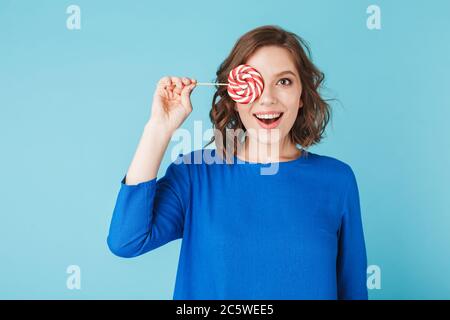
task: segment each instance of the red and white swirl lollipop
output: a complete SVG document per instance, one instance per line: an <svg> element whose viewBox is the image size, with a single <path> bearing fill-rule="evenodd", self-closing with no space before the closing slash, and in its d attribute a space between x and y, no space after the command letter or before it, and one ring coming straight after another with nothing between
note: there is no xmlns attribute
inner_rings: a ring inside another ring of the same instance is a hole
<svg viewBox="0 0 450 320"><path fill-rule="evenodd" d="M197 85L228 85L227 91L230 97L235 101L241 104L248 104L254 102L260 96L263 91L264 87L264 82L262 77L260 73L254 68L245 64L243 64L238 66L231 70L228 77L228 83L197 83Z"/></svg>
<svg viewBox="0 0 450 320"><path fill-rule="evenodd" d="M257 70L252 67L244 64L232 69L228 77L228 86L227 90L230 97L235 101L242 104L247 104L251 103L257 99L261 94L264 88L264 83L263 79L261 75Z"/></svg>

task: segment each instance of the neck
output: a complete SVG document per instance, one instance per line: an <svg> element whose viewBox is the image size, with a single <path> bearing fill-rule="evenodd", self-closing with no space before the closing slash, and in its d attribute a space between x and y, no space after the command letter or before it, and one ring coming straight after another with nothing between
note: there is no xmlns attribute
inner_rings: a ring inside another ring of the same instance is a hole
<svg viewBox="0 0 450 320"><path fill-rule="evenodd" d="M294 160L300 156L301 152L295 144L291 142L288 136L284 137L280 142L262 143L253 137L247 136L244 142L237 152L237 157L244 161L261 163L280 162Z"/></svg>

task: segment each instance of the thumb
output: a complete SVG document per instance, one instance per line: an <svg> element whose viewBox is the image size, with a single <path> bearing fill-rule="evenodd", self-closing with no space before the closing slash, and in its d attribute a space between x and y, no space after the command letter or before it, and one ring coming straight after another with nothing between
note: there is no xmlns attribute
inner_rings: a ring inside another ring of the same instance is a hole
<svg viewBox="0 0 450 320"><path fill-rule="evenodd" d="M185 105L189 105L190 103L190 95L193 90L195 86L195 84L190 84L192 85L186 86L182 89L181 96L181 100L184 106Z"/></svg>

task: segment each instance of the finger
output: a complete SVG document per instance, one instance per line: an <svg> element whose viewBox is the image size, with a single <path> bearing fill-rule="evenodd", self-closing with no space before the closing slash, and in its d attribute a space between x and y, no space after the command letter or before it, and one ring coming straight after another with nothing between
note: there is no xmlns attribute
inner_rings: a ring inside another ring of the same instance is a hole
<svg viewBox="0 0 450 320"><path fill-rule="evenodd" d="M168 76L165 76L158 81L155 92L153 93L155 94L163 96L167 96L172 90L171 85L172 85L171 80L172 79Z"/></svg>
<svg viewBox="0 0 450 320"><path fill-rule="evenodd" d="M182 80L183 84L186 85L190 85L191 84L191 80L189 78L183 77Z"/></svg>
<svg viewBox="0 0 450 320"><path fill-rule="evenodd" d="M194 85L190 84L192 85L186 86L184 87L180 95L181 99L183 105L189 107L187 108L192 108L191 102L190 99L190 95L194 86Z"/></svg>
<svg viewBox="0 0 450 320"><path fill-rule="evenodd" d="M188 97L191 93L194 88L195 88L195 84L191 84L187 86L185 86L185 87L182 91L181 95L184 96Z"/></svg>
<svg viewBox="0 0 450 320"><path fill-rule="evenodd" d="M172 82L174 83L177 89L179 89L180 92L183 87L181 79L178 77L171 77Z"/></svg>
<svg viewBox="0 0 450 320"><path fill-rule="evenodd" d="M162 86L163 88L167 86L170 86L171 84L171 77L169 76L165 76L159 80L157 84L158 86Z"/></svg>

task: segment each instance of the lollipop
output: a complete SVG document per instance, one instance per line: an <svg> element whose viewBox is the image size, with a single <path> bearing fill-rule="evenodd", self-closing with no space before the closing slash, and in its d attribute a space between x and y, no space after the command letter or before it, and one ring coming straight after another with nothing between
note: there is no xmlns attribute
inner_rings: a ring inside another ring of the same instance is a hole
<svg viewBox="0 0 450 320"><path fill-rule="evenodd" d="M228 83L197 83L197 85L228 85L227 91L230 97L235 101L242 104L247 104L251 103L257 99L261 94L264 88L264 82L261 74L251 66L244 64L238 66L231 70L228 77Z"/></svg>

